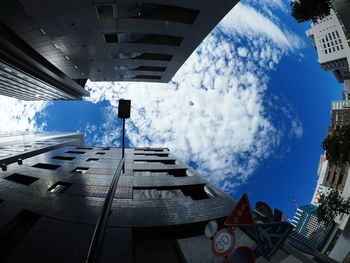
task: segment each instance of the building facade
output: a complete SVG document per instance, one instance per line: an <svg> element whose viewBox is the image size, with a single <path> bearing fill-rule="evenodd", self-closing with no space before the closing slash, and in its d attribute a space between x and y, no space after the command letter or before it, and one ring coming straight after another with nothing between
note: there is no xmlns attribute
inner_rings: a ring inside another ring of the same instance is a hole
<svg viewBox="0 0 350 263"><path fill-rule="evenodd" d="M20 36L15 33L0 19L0 95L14 97L23 100L54 100L58 99L67 100L78 100L89 94L80 83L71 79L54 65L45 58L45 54L41 54L38 52L26 42ZM7 7L3 5L6 2L1 2L0 7L0 13L8 11Z"/></svg>
<svg viewBox="0 0 350 263"><path fill-rule="evenodd" d="M336 166L330 166L327 159L325 155L321 155L318 167L318 178L313 197L312 196L311 204L315 206L320 206L319 200L321 195L323 194L327 196L332 190L338 191L339 195L347 201L350 197L350 180L348 179L350 175L349 172L349 167L345 167L342 169ZM337 216L334 220L340 230L343 230L348 220L349 216L345 214L342 214Z"/></svg>
<svg viewBox="0 0 350 263"><path fill-rule="evenodd" d="M350 79L349 63L350 61L350 48L349 43L350 39L341 21L333 10L331 10L331 14L327 17L317 22L312 24L311 29L306 32L308 36L312 39L313 46L316 48L318 56L318 62L322 68L326 71L332 71L335 76L340 83L342 83L346 80Z"/></svg>
<svg viewBox="0 0 350 263"><path fill-rule="evenodd" d="M40 99L78 99L89 94L83 88L87 80L96 81L118 81L169 82L174 75L195 49L224 16L234 7L238 0L200 1L161 1L163 0L110 2L75 0L71 1L11 0L3 0L0 5L0 74L0 94L29 100Z"/></svg>
<svg viewBox="0 0 350 263"><path fill-rule="evenodd" d="M59 148L65 145L84 145L84 136L78 133L58 132L48 132L44 133L40 132L2 132L0 135L0 165L5 166L12 163L18 162L18 159L25 159L39 154L51 150Z"/></svg>
<svg viewBox="0 0 350 263"><path fill-rule="evenodd" d="M313 249L321 251L323 247L324 247L333 231L334 225L332 224L326 226L322 223L319 223L317 219L317 206L311 204L307 204L297 208L296 212L293 219L290 223L294 226L292 238L294 238L306 246Z"/></svg>
<svg viewBox="0 0 350 263"><path fill-rule="evenodd" d="M79 134L33 134L2 134L1 151L12 154L13 162L8 162L6 166L0 173L0 262L89 262L91 251L95 251L94 242L101 217L104 213L105 200L111 200L111 206L104 229L104 234L98 246L99 255L98 262L222 262L224 258L212 255L212 240L204 235L205 225L215 219L221 228L237 202L204 179L196 172L181 162L165 148L127 148L123 159L121 148L103 147L88 147L83 145L83 136ZM292 262L317 262L312 259L323 257L319 252L307 250L303 252L294 248L304 246L290 237L273 258L273 263L285 260ZM254 226L243 226L234 229L236 246L249 246L254 250L258 262L265 263L259 251ZM25 157L21 151L14 152L10 145L14 148L20 150L29 148ZM111 192L111 185L117 186Z"/></svg>
<svg viewBox="0 0 350 263"><path fill-rule="evenodd" d="M321 226L322 229L324 227L318 223L316 214L317 208L316 206L309 204L310 205L305 205L297 208L295 215L291 223L294 227L294 231L301 235L305 236L306 238L310 238L314 232L318 230Z"/></svg>
<svg viewBox="0 0 350 263"><path fill-rule="evenodd" d="M332 189L329 187L323 185L324 179L328 169L328 161L325 155L323 153L320 157L318 168L317 172L318 178L313 197L312 198L311 203L312 205L319 206L319 201L320 197L322 194L327 195L331 192Z"/></svg>
<svg viewBox="0 0 350 263"><path fill-rule="evenodd" d="M1 245L0 262L85 262L94 231L112 180L117 172L122 161L122 151L118 148L67 145L62 141L60 147L51 148L45 147L41 152L24 159L22 164L17 162L8 164L6 170L0 172L0 241ZM210 246L211 240L203 235L207 221L216 220L222 223L233 209L235 202L227 195L204 179L173 156L166 148L135 148L126 150L124 173L120 173L114 197L101 251L101 262L165 262L200 262L200 257L216 259L212 254ZM13 147L20 149L26 148L34 148L41 143L47 145L56 143L55 139L51 138L47 141L40 139Z"/></svg>

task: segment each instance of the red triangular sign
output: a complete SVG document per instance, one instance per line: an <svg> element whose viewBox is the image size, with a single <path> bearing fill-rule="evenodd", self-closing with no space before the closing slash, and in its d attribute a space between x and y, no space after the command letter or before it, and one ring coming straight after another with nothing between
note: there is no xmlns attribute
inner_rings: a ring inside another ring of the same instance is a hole
<svg viewBox="0 0 350 263"><path fill-rule="evenodd" d="M249 225L254 224L254 220L251 211L251 209L247 195L244 193L240 200L235 207L231 214L227 219L224 224L228 226L235 225Z"/></svg>

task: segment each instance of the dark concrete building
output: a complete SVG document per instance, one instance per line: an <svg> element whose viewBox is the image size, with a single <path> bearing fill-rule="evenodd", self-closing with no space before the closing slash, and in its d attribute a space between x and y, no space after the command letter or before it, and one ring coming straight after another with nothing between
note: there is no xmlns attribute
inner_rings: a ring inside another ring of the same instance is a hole
<svg viewBox="0 0 350 263"><path fill-rule="evenodd" d="M125 174L121 169L122 158L121 149L77 146L78 140L71 139L74 145L66 146L68 139L50 139L45 142L47 147L41 148L42 153L38 153L23 160L23 164L12 161L0 175L0 262L84 262L87 257L90 245L94 236L94 232L110 187L116 175L118 179L111 207L111 214L106 225L104 239L101 243L100 262L200 262L200 258L212 258L209 238L204 237L204 229L207 222L214 219L222 222L232 210L235 202L220 190L212 185L174 157L166 148L142 148L126 149ZM16 145L18 149L34 148L39 145L44 145L44 140L38 139L34 142L22 141L23 145Z"/></svg>
<svg viewBox="0 0 350 263"><path fill-rule="evenodd" d="M59 148L66 145L84 145L84 138L83 134L76 133L48 132L44 133L32 132L2 132L0 135L0 164L5 165L13 163L18 161L18 159L23 159L31 157L39 154L45 152L55 149Z"/></svg>
<svg viewBox="0 0 350 263"><path fill-rule="evenodd" d="M200 1L196 0L179 1L171 0L113 1L81 0L65 1L33 0L2 0L0 6L0 94L29 100L78 99L89 94L83 88L87 80L96 81L137 81L168 82L200 43L217 24L236 4L237 0Z"/></svg>

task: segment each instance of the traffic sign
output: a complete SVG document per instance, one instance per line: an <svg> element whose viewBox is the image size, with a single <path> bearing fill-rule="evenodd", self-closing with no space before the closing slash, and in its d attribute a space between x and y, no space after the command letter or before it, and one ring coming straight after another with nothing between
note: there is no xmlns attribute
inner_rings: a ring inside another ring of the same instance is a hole
<svg viewBox="0 0 350 263"><path fill-rule="evenodd" d="M226 262L229 263L254 263L255 261L255 257L254 253L251 248L243 246L236 248L233 252L228 258Z"/></svg>
<svg viewBox="0 0 350 263"><path fill-rule="evenodd" d="M254 224L253 215L252 217L251 209L247 195L244 193L240 200L235 207L231 214L227 219L224 224L228 226L235 225L249 225Z"/></svg>
<svg viewBox="0 0 350 263"><path fill-rule="evenodd" d="M261 252L263 256L266 260L270 260L270 259L280 247L284 242L287 237L289 232L292 230L292 226L285 222L278 222L276 223L260 224L256 224L256 231L259 244Z"/></svg>
<svg viewBox="0 0 350 263"><path fill-rule="evenodd" d="M272 209L271 209L269 205L262 201L259 201L256 203L255 210L259 212L269 219L271 222L271 220L273 217Z"/></svg>
<svg viewBox="0 0 350 263"><path fill-rule="evenodd" d="M274 210L274 222L278 222L282 221L282 211L276 208Z"/></svg>
<svg viewBox="0 0 350 263"><path fill-rule="evenodd" d="M208 224L206 226L205 230L205 234L208 238L212 238L215 234L217 232L218 226L217 222L213 220L213 221L208 222Z"/></svg>
<svg viewBox="0 0 350 263"><path fill-rule="evenodd" d="M224 228L217 232L212 241L212 251L214 255L219 256L225 256L229 254L233 250L235 242L235 237L233 232L232 229L228 228Z"/></svg>

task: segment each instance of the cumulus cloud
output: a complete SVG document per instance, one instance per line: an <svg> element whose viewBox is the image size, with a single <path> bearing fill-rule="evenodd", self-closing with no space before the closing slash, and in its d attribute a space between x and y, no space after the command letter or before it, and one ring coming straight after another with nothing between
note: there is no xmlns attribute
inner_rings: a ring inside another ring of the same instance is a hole
<svg viewBox="0 0 350 263"><path fill-rule="evenodd" d="M8 97L0 96L0 119L1 123L0 128L0 132L15 131L23 131L27 130L30 131L34 131L41 128L39 126L38 128L34 119L35 114L43 109L46 103L44 102L29 102L23 101Z"/></svg>

